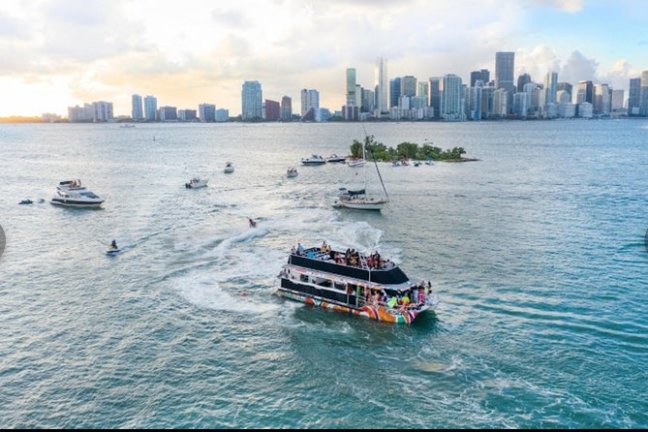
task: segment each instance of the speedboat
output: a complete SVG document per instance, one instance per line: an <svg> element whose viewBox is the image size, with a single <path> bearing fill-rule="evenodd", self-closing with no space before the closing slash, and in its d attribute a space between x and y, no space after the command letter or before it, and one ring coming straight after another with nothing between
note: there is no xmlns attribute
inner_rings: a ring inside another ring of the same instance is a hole
<svg viewBox="0 0 648 432"><path fill-rule="evenodd" d="M99 208L104 201L104 200L82 185L80 180L78 178L77 180L61 181L57 187L55 195L51 200L51 204L70 207L85 208Z"/></svg>
<svg viewBox="0 0 648 432"><path fill-rule="evenodd" d="M293 248L287 262L278 276L280 283L275 293L281 297L330 310L347 313L375 320L396 324L411 324L420 315L428 311L433 312L439 303L437 295L433 294L430 283L413 283L397 264L389 260L385 260L377 253L367 256L351 251L344 252L333 250L329 247L302 249L301 244L299 249Z"/></svg>
<svg viewBox="0 0 648 432"><path fill-rule="evenodd" d="M234 168L232 163L227 161L224 169L224 173L232 173L234 172Z"/></svg>
<svg viewBox="0 0 648 432"><path fill-rule="evenodd" d="M342 156L338 156L337 154L332 154L325 160L329 163L342 163L346 161L346 157Z"/></svg>
<svg viewBox="0 0 648 432"><path fill-rule="evenodd" d="M362 158L355 158L348 161L347 160L347 165L352 168L361 167L362 167L365 165L366 161Z"/></svg>
<svg viewBox="0 0 648 432"><path fill-rule="evenodd" d="M297 177L298 173L296 169L297 168L289 168L286 174L287 178L292 178Z"/></svg>
<svg viewBox="0 0 648 432"><path fill-rule="evenodd" d="M194 189L206 187L207 185L208 179L192 178L189 182L184 185L188 189Z"/></svg>
<svg viewBox="0 0 648 432"><path fill-rule="evenodd" d="M33 203L34 202L30 199L24 199L19 202L20 205L28 205Z"/></svg>
<svg viewBox="0 0 648 432"><path fill-rule="evenodd" d="M320 155L311 155L311 157L307 158L302 158L301 162L302 162L303 165L321 165L326 163L326 160Z"/></svg>

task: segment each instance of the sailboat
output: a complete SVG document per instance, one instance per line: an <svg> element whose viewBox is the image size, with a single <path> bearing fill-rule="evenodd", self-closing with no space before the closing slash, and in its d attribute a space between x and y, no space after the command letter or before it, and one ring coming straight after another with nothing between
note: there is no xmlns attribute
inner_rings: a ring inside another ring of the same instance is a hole
<svg viewBox="0 0 648 432"><path fill-rule="evenodd" d="M362 166L364 177L364 188L357 190L349 190L342 188L343 192L338 197L333 204L334 207L339 208L345 208L371 210L381 210L383 206L389 202L389 198L376 161L374 157L373 159L376 170L385 196L378 196L367 194L367 184L366 165ZM366 137L362 147L362 162L366 160L365 142L367 141L367 137Z"/></svg>

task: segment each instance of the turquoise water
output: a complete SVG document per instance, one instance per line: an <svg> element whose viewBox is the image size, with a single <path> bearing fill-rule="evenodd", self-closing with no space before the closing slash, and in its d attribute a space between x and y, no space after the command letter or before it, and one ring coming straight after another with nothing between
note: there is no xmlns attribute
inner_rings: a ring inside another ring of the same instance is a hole
<svg viewBox="0 0 648 432"><path fill-rule="evenodd" d="M300 167L299 160L311 154L347 153L351 139L363 137L360 124L144 125L122 130L116 125L0 125L1 220L8 246L0 261L0 424L6 427L389 427L648 427L648 254L643 243L648 221L648 121L590 121L366 124L367 132L388 145L429 139L442 148L461 146L482 162L414 167L380 166L392 203L379 215L330 207L338 187L362 185L361 171L343 166ZM319 244L325 239L337 247L375 248L396 260L412 279L431 279L441 301L436 316L421 316L413 326L395 326L311 308L272 296L277 274L292 244ZM49 204L17 205L24 198L49 200L58 181L80 177L89 188L106 199L103 211L59 209ZM208 189L185 190L183 184L195 175L210 177ZM103 254L113 237L125 251L115 258ZM295 165L300 173L296 179L285 179L286 168ZM222 174L225 161L234 162L235 174ZM248 229L246 217L259 218L257 229Z"/></svg>

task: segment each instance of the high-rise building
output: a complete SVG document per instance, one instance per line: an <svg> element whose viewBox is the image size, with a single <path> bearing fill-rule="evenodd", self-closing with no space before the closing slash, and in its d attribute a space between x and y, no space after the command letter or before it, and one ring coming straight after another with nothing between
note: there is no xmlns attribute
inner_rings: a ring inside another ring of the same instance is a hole
<svg viewBox="0 0 648 432"><path fill-rule="evenodd" d="M168 121L174 121L178 119L177 112L177 108L172 106L163 106L159 108L158 112L158 116L159 120L163 122Z"/></svg>
<svg viewBox="0 0 648 432"><path fill-rule="evenodd" d="M540 110L540 96L541 90L539 86L535 83L531 82L526 84L523 89L525 94L527 95L527 116L538 117Z"/></svg>
<svg viewBox="0 0 648 432"><path fill-rule="evenodd" d="M429 100L429 82L423 81L417 83L417 97L421 97L425 98L425 106L427 107L430 105Z"/></svg>
<svg viewBox="0 0 648 432"><path fill-rule="evenodd" d="M641 78L633 78L629 80L628 114L630 116L636 116L640 114L641 92Z"/></svg>
<svg viewBox="0 0 648 432"><path fill-rule="evenodd" d="M403 96L412 97L416 96L417 86L417 79L413 76L405 76L401 78L401 88L400 95Z"/></svg>
<svg viewBox="0 0 648 432"><path fill-rule="evenodd" d="M544 89L544 106L551 104L556 104L556 96L558 80L558 74L555 72L548 72L545 78Z"/></svg>
<svg viewBox="0 0 648 432"><path fill-rule="evenodd" d="M90 122L94 121L95 116L94 105L85 103L83 107L77 105L73 107L68 107L68 122Z"/></svg>
<svg viewBox="0 0 648 432"><path fill-rule="evenodd" d="M476 87L474 86L467 89L466 96L466 117L471 120L482 120L482 86ZM477 80L481 82L481 79Z"/></svg>
<svg viewBox="0 0 648 432"><path fill-rule="evenodd" d="M579 105L585 102L593 104L594 100L594 89L592 81L579 81L577 89L577 96L576 103Z"/></svg>
<svg viewBox="0 0 648 432"><path fill-rule="evenodd" d="M389 112L389 82L387 68L387 60L382 57L377 59L376 68L376 83L377 91L376 89L377 108L378 114L387 113Z"/></svg>
<svg viewBox="0 0 648 432"><path fill-rule="evenodd" d="M527 102L528 104L528 98L526 93L522 92L515 92L513 99L513 106L512 111L514 115L518 118L523 119L527 117L528 109Z"/></svg>
<svg viewBox="0 0 648 432"><path fill-rule="evenodd" d="M607 84L596 84L594 89L595 93L594 100L594 113L598 115L605 116L610 114L611 108L611 92Z"/></svg>
<svg viewBox="0 0 648 432"><path fill-rule="evenodd" d="M395 78L390 81L390 107L396 107L398 106L401 94L401 78Z"/></svg>
<svg viewBox="0 0 648 432"><path fill-rule="evenodd" d="M641 78L640 106L639 113L643 116L648 116L648 70L642 71Z"/></svg>
<svg viewBox="0 0 648 432"><path fill-rule="evenodd" d="M481 118L485 119L489 118L493 116L493 98L495 87L490 85L481 87Z"/></svg>
<svg viewBox="0 0 648 432"><path fill-rule="evenodd" d="M611 95L611 110L614 111L619 111L623 109L624 97L624 90L622 89L613 89Z"/></svg>
<svg viewBox="0 0 648 432"><path fill-rule="evenodd" d="M470 87L475 87L477 81L482 81L483 85L487 85L490 79L490 72L486 69L482 69L478 71L472 71L470 75Z"/></svg>
<svg viewBox="0 0 648 432"><path fill-rule="evenodd" d="M301 89L301 116L304 117L311 110L313 110L313 118L314 120L320 107L319 104L319 92L314 89Z"/></svg>
<svg viewBox="0 0 648 432"><path fill-rule="evenodd" d="M218 122L227 122L229 119L229 111L226 109L217 109L215 113L215 121Z"/></svg>
<svg viewBox="0 0 648 432"><path fill-rule="evenodd" d="M362 89L362 97L361 112L366 113L370 113L374 111L375 107L375 92L367 89Z"/></svg>
<svg viewBox="0 0 648 432"><path fill-rule="evenodd" d="M514 64L515 52L496 52L496 60L495 83L496 89L504 88L505 89L512 94L515 90L514 79Z"/></svg>
<svg viewBox="0 0 648 432"><path fill-rule="evenodd" d="M262 119L263 115L263 104L261 84L257 81L244 81L242 88L242 120L245 121L249 120Z"/></svg>
<svg viewBox="0 0 648 432"><path fill-rule="evenodd" d="M192 122L197 120L197 114L196 110L190 109L184 109L182 110L178 110L177 113L177 117L179 121L188 122Z"/></svg>
<svg viewBox="0 0 648 432"><path fill-rule="evenodd" d="M145 117L147 121L157 121L157 98L149 95L144 98Z"/></svg>
<svg viewBox="0 0 648 432"><path fill-rule="evenodd" d="M433 77L429 79L430 85L430 105L433 109L435 119L436 118L441 118L441 98L442 78L438 77Z"/></svg>
<svg viewBox="0 0 648 432"><path fill-rule="evenodd" d="M453 121L461 121L465 120L464 111L464 107L462 81L459 76L452 74L446 74L440 82L441 84L440 92L441 94L441 105L440 109L441 113L441 119Z"/></svg>
<svg viewBox="0 0 648 432"><path fill-rule="evenodd" d="M356 68L347 68L346 73L346 105L356 105Z"/></svg>
<svg viewBox="0 0 648 432"><path fill-rule="evenodd" d="M281 116L281 107L279 102L271 100L266 99L264 105L265 110L264 113L264 119L268 121L278 121Z"/></svg>
<svg viewBox="0 0 648 432"><path fill-rule="evenodd" d="M92 103L94 113L93 118L93 122L105 122L113 120L113 105L111 102L100 101Z"/></svg>
<svg viewBox="0 0 648 432"><path fill-rule="evenodd" d="M504 88L500 88L495 90L493 94L493 116L501 118L506 117L509 111L508 104L508 91Z"/></svg>
<svg viewBox="0 0 648 432"><path fill-rule="evenodd" d="M527 73L522 73L524 74L519 75L517 82L517 92L524 92L524 86L527 84L532 82L532 80L531 76Z"/></svg>
<svg viewBox="0 0 648 432"><path fill-rule="evenodd" d="M563 90L567 92L571 96L573 96L573 88L572 84L565 82L559 82L557 86L557 91Z"/></svg>
<svg viewBox="0 0 648 432"><path fill-rule="evenodd" d="M131 116L134 121L140 121L144 119L143 110L143 101L141 96L133 93L132 98L132 114Z"/></svg>
<svg viewBox="0 0 648 432"><path fill-rule="evenodd" d="M216 109L215 105L211 104L204 103L199 105L198 115L201 122L215 122L215 113Z"/></svg>
<svg viewBox="0 0 648 432"><path fill-rule="evenodd" d="M281 102L281 120L284 121L291 121L292 119L292 100L291 98L287 96L283 96Z"/></svg>

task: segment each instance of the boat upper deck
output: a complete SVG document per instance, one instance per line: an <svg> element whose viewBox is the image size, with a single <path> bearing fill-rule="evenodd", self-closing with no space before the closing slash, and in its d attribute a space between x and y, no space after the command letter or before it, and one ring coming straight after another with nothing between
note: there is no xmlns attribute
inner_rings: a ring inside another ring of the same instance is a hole
<svg viewBox="0 0 648 432"><path fill-rule="evenodd" d="M370 282L387 285L399 285L409 282L409 278L396 264L389 260L384 260L377 254L365 256L353 251L342 252L314 247L302 251L292 250L288 262L291 264L320 271L339 275Z"/></svg>

